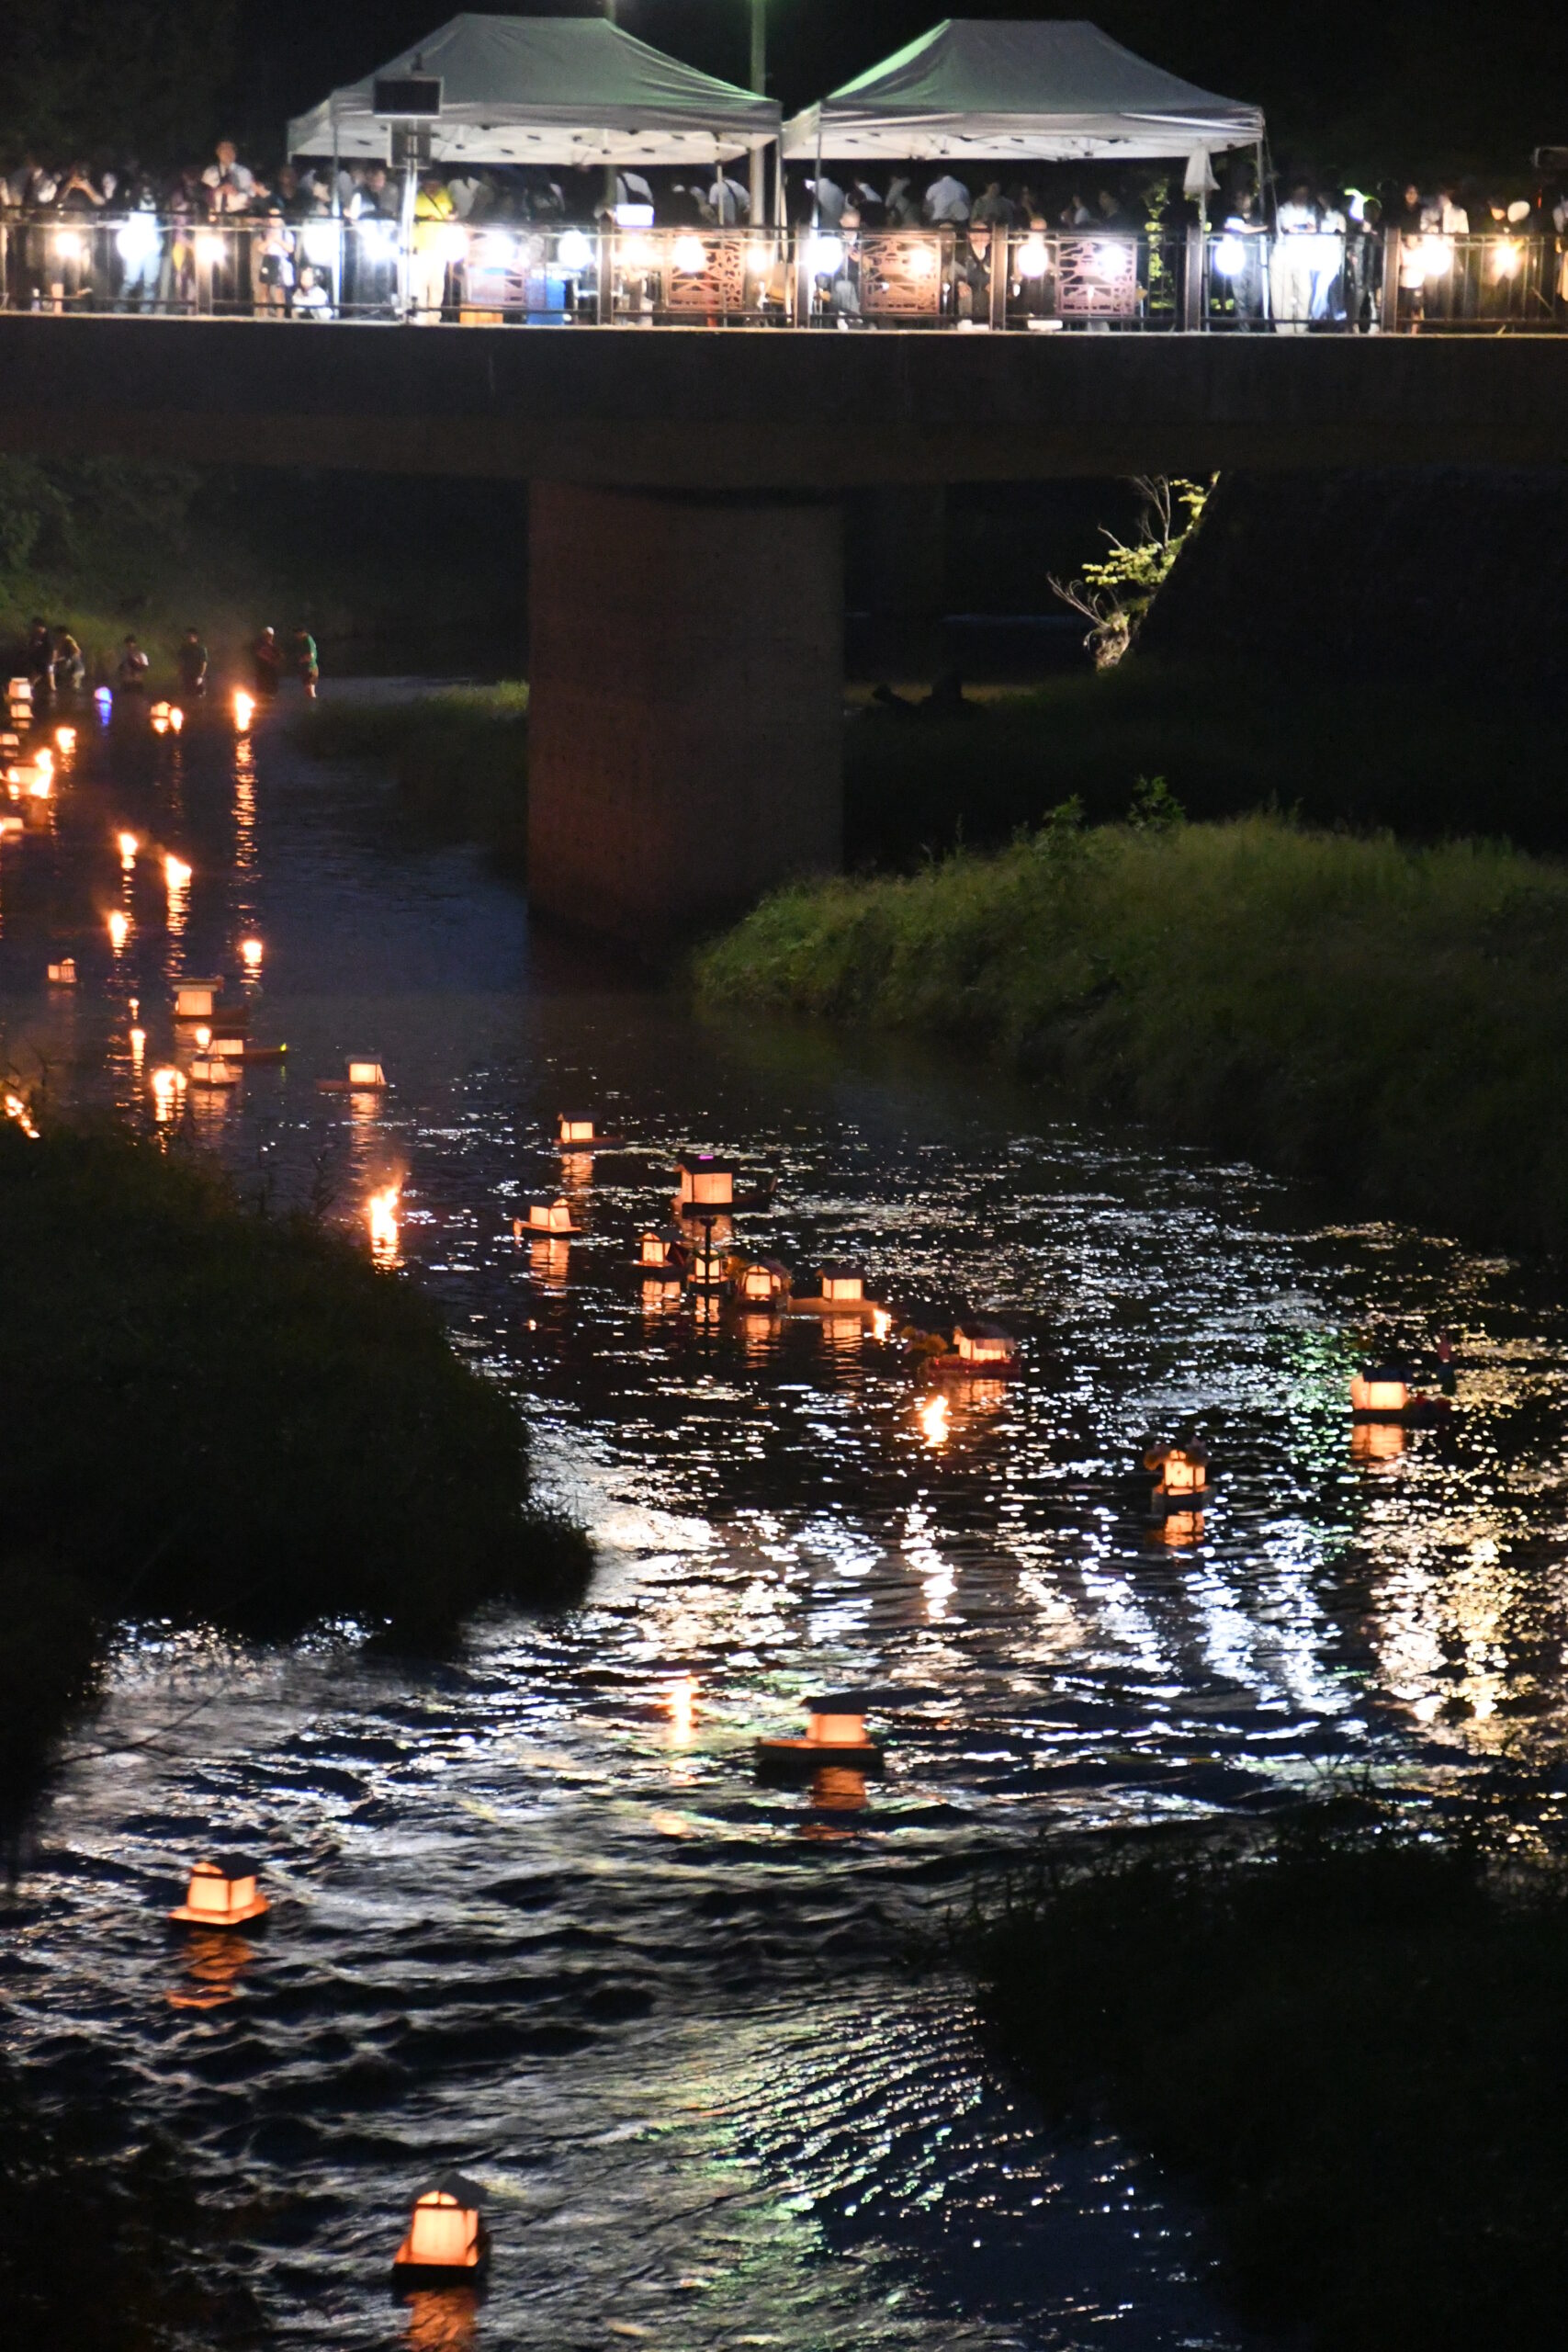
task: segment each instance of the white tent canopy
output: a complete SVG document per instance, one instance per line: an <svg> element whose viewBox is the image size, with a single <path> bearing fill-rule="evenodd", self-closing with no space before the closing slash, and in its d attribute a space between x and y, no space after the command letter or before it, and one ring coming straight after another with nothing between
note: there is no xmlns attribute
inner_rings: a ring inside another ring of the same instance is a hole
<svg viewBox="0 0 1568 2352"><path fill-rule="evenodd" d="M442 112L432 127L431 160L443 164L662 164L728 159L778 137L781 113L777 104L690 68L637 40L603 18L521 17L464 14L378 69L387 77L422 73L443 77ZM288 127L290 154L388 159L389 125L373 112L373 74L333 95Z"/></svg>
<svg viewBox="0 0 1568 2352"><path fill-rule="evenodd" d="M1216 96L1145 62L1086 21L945 20L906 48L789 121L783 131L785 156L837 159L1154 160L1254 144L1265 135L1261 109Z"/></svg>

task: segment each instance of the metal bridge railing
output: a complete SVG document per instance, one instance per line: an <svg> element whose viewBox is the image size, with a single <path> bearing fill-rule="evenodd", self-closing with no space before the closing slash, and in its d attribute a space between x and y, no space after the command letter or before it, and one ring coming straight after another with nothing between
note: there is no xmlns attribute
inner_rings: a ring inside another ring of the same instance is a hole
<svg viewBox="0 0 1568 2352"><path fill-rule="evenodd" d="M1280 235L1253 228L1167 232L1023 228L642 229L416 220L409 235L398 219L166 218L141 210L127 215L30 219L0 212L0 309L46 315L107 313L306 322L344 319L421 324L594 325L1059 332L1544 332L1568 327L1568 240L1552 236L1402 234L1359 228Z"/></svg>

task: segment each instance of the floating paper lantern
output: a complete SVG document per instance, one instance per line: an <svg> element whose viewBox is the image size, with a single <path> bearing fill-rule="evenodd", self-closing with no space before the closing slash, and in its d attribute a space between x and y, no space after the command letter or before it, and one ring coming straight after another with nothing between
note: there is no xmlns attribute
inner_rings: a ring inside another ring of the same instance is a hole
<svg viewBox="0 0 1568 2352"><path fill-rule="evenodd" d="M676 1166L679 1187L679 1201L682 1210L732 1206L734 1195L735 1164L708 1153L686 1152L677 1157Z"/></svg>
<svg viewBox="0 0 1568 2352"><path fill-rule="evenodd" d="M561 1114L558 1119L558 1140L562 1147L575 1147L591 1146L596 1141L595 1125L592 1118L579 1118Z"/></svg>
<svg viewBox="0 0 1568 2352"><path fill-rule="evenodd" d="M688 1269L688 1278L694 1288L702 1291L718 1291L727 1285L729 1276L729 1261L727 1252L705 1238L693 1250Z"/></svg>
<svg viewBox="0 0 1568 2352"><path fill-rule="evenodd" d="M55 743L62 755L68 757L74 752L76 741L76 729L69 725L62 725L55 729Z"/></svg>
<svg viewBox="0 0 1568 2352"><path fill-rule="evenodd" d="M174 1012L175 1021L182 1023L210 1023L221 988L220 979L190 979L177 984Z"/></svg>
<svg viewBox="0 0 1568 2352"><path fill-rule="evenodd" d="M477 2185L456 2172L447 2172L421 2193L414 2205L409 2232L394 2255L393 2268L400 2285L449 2282L460 2278L472 2280L487 2265L490 2248L489 2233L482 2218L483 2191Z"/></svg>
<svg viewBox="0 0 1568 2352"><path fill-rule="evenodd" d="M808 1724L805 1738L761 1739L756 1744L757 1767L791 1777L815 1774L821 1767L847 1766L862 1772L881 1772L884 1765L883 1750L866 1736L864 1719L873 1702L870 1692L853 1690L818 1695L807 1699Z"/></svg>
<svg viewBox="0 0 1568 2352"><path fill-rule="evenodd" d="M50 963L47 967L49 983L55 985L70 986L76 984L77 975L74 958L67 957L57 962Z"/></svg>
<svg viewBox="0 0 1568 2352"><path fill-rule="evenodd" d="M122 911L116 910L107 916L107 927L112 947L117 953L124 947L129 934L130 923L128 916Z"/></svg>
<svg viewBox="0 0 1568 2352"><path fill-rule="evenodd" d="M164 859L164 872L167 889L173 894L186 888L192 880L192 869L189 864L172 854L167 854Z"/></svg>
<svg viewBox="0 0 1568 2352"><path fill-rule="evenodd" d="M236 1086L240 1081L240 1066L232 1059L212 1056L198 1056L192 1060L189 1073L191 1083L199 1087L220 1089Z"/></svg>
<svg viewBox="0 0 1568 2352"><path fill-rule="evenodd" d="M863 1302L864 1292L863 1273L858 1268L845 1264L823 1266L821 1272L821 1295L824 1301L837 1305Z"/></svg>
<svg viewBox="0 0 1568 2352"><path fill-rule="evenodd" d="M394 1182L369 1196L367 1205L367 1218L373 1256L379 1260L389 1260L396 1257L399 1246L398 1210L400 1188Z"/></svg>
<svg viewBox="0 0 1568 2352"><path fill-rule="evenodd" d="M738 1297L748 1304L769 1304L788 1298L790 1280L788 1269L777 1259L771 1259L745 1264L735 1284Z"/></svg>
<svg viewBox="0 0 1568 2352"><path fill-rule="evenodd" d="M231 1855L198 1861L192 1869L185 1904L173 1909L168 1916L175 1921L207 1928L228 1928L254 1920L269 1911L268 1899L259 1891L257 1865L238 1856Z"/></svg>
<svg viewBox="0 0 1568 2352"><path fill-rule="evenodd" d="M251 728L254 707L254 696L243 691L235 691L232 699L232 712L237 731L243 733Z"/></svg>
<svg viewBox="0 0 1568 2352"><path fill-rule="evenodd" d="M387 1081L381 1061L373 1057L350 1057L347 1063L347 1084L352 1091L380 1091L386 1089Z"/></svg>
<svg viewBox="0 0 1568 2352"><path fill-rule="evenodd" d="M150 713L151 722L154 731L161 734L166 732L170 727L171 707L165 700L152 703Z"/></svg>
<svg viewBox="0 0 1568 2352"><path fill-rule="evenodd" d="M1156 1511L1190 1511L1196 1508L1207 1487L1208 1457L1206 1450L1197 1443L1150 1448L1144 1455L1145 1467L1158 1474L1152 1498Z"/></svg>
<svg viewBox="0 0 1568 2352"><path fill-rule="evenodd" d="M954 1332L953 1352L962 1363L992 1371L1014 1365L1018 1355L1018 1342L1003 1325L995 1321L977 1319L960 1324Z"/></svg>
<svg viewBox="0 0 1568 2352"><path fill-rule="evenodd" d="M138 836L133 832L127 831L120 831L117 837L122 869L128 872L133 869L140 844Z"/></svg>
<svg viewBox="0 0 1568 2352"><path fill-rule="evenodd" d="M678 1268L683 1265L687 1252L687 1238L677 1227L646 1229L639 1235L637 1261L642 1267Z"/></svg>
<svg viewBox="0 0 1568 2352"><path fill-rule="evenodd" d="M1350 1400L1353 1417L1368 1419L1402 1419L1411 1406L1410 1391L1402 1369L1396 1365L1375 1366L1363 1366L1350 1382Z"/></svg>
<svg viewBox="0 0 1568 2352"><path fill-rule="evenodd" d="M260 938L249 937L239 942L239 953L247 971L254 972L260 969L264 959L264 947Z"/></svg>
<svg viewBox="0 0 1568 2352"><path fill-rule="evenodd" d="M550 1234L574 1234L581 1229L573 1221L570 1204L562 1196L551 1201L530 1202L528 1208L528 1224L531 1231Z"/></svg>

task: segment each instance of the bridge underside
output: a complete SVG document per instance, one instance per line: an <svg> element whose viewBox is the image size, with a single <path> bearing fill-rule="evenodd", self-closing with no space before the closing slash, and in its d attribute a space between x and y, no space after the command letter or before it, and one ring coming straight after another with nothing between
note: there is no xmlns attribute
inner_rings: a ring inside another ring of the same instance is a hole
<svg viewBox="0 0 1568 2352"><path fill-rule="evenodd" d="M1568 454L1568 339L861 334L451 328L0 315L0 450L527 480L534 484L530 888L541 906L644 943L730 911L775 881L835 862L839 844L841 560L833 493L852 487L1329 467L1559 464Z"/></svg>

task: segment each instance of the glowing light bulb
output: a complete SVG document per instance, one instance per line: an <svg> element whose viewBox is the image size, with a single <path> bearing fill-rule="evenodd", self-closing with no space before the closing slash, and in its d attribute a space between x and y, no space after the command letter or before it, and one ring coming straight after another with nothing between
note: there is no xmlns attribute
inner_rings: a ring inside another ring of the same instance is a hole
<svg viewBox="0 0 1568 2352"><path fill-rule="evenodd" d="M128 916L122 911L115 910L107 917L107 927L112 946L117 953L123 949L129 934L130 923Z"/></svg>
<svg viewBox="0 0 1568 2352"><path fill-rule="evenodd" d="M117 837L122 869L128 872L133 869L140 844L138 836L133 832L127 831L120 831Z"/></svg>
<svg viewBox="0 0 1568 2352"><path fill-rule="evenodd" d="M239 942L239 952L247 971L258 971L263 963L264 952L263 943L257 938L250 937Z"/></svg>
<svg viewBox="0 0 1568 2352"><path fill-rule="evenodd" d="M382 1261L396 1258L399 1243L398 1206L400 1196L400 1186L393 1182L369 1197L367 1205L367 1217L373 1258Z"/></svg>
<svg viewBox="0 0 1568 2352"><path fill-rule="evenodd" d="M234 693L232 704L234 721L238 731L244 732L250 729L254 710L254 697L240 689Z"/></svg>

